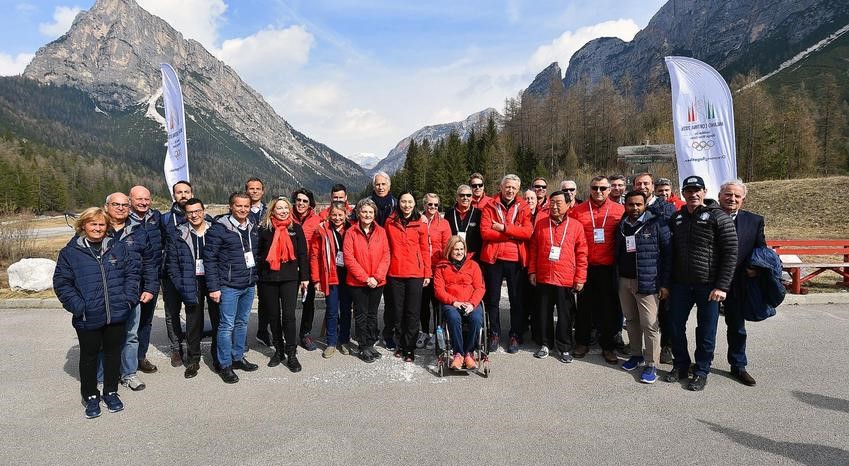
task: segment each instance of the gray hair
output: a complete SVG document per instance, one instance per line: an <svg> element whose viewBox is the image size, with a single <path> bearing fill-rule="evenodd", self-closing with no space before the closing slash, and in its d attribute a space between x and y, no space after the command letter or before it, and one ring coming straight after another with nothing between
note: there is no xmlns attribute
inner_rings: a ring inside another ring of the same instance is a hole
<svg viewBox="0 0 849 466"><path fill-rule="evenodd" d="M457 195L461 194L461 191L466 190L472 191L472 189L469 185L465 184L460 184L462 185L459 185L455 193L455 195Z"/></svg>
<svg viewBox="0 0 849 466"><path fill-rule="evenodd" d="M720 193L724 191L727 187L732 186L736 186L740 187L743 191L743 197L746 197L747 193L747 188L741 179L738 178L733 180L728 181L722 184L719 191Z"/></svg>
<svg viewBox="0 0 849 466"><path fill-rule="evenodd" d="M422 203L424 204L426 203L428 198L433 198L441 202L440 196L438 194L434 193L428 193L424 195L422 199Z"/></svg>
<svg viewBox="0 0 849 466"><path fill-rule="evenodd" d="M577 185L574 180L562 180L560 184L560 190L562 190L564 189L570 184L577 188Z"/></svg>
<svg viewBox="0 0 849 466"><path fill-rule="evenodd" d="M503 186L506 181L514 181L518 183L520 187L521 185L521 181L519 177L517 175L513 174L507 174L502 177L502 178L499 184L499 186Z"/></svg>
<svg viewBox="0 0 849 466"><path fill-rule="evenodd" d="M358 201L356 205L355 210L358 214L362 208L366 206L371 207L374 211L376 214L378 209L376 204L372 199L368 198L364 198L359 201Z"/></svg>
<svg viewBox="0 0 849 466"><path fill-rule="evenodd" d="M376 184L377 177L382 177L386 178L389 185L391 186L391 179L389 174L384 171L377 171L373 176L372 180L372 184L373 186L375 182Z"/></svg>

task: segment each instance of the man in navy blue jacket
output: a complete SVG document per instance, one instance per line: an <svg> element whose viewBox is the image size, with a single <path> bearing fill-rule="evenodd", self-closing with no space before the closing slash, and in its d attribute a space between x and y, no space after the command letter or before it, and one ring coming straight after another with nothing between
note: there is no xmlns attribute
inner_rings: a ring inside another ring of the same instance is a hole
<svg viewBox="0 0 849 466"><path fill-rule="evenodd" d="M165 310L165 321L167 333L170 343L172 367L178 367L183 364L182 357L182 342L184 338L179 316L182 305L179 292L166 274L162 273L162 281L163 299ZM182 180L175 183L172 187L172 194L174 201L169 211L162 214L160 224L163 252L166 248L165 244L178 226L186 222L185 209L186 202L193 197L193 187L188 181Z"/></svg>
<svg viewBox="0 0 849 466"><path fill-rule="evenodd" d="M734 220L738 241L738 252L734 274L728 296L724 304L725 319L727 327L728 351L728 361L731 367L731 375L742 384L753 387L757 382L747 371L746 343L747 335L743 313L743 307L746 300L747 279L755 275L756 271L748 267L748 262L754 248L766 246L764 231L764 217L744 210L742 206L747 193L747 187L739 180L725 182L721 187L719 197L720 207Z"/></svg>
<svg viewBox="0 0 849 466"><path fill-rule="evenodd" d="M133 186L129 192L130 212L129 217L132 222L137 223L146 231L154 254L153 262L160 274L162 268L162 261L164 245L160 228L161 215L159 211L151 208L151 193L145 186ZM157 284L157 289L147 301L144 293L142 293L138 332L138 369L145 373L154 373L159 369L152 363L146 357L149 346L152 327L152 322L159 290Z"/></svg>
<svg viewBox="0 0 849 466"><path fill-rule="evenodd" d="M220 319L217 332L218 358L221 368L219 374L225 383L236 383L239 379L233 370L255 371L259 366L249 362L244 358L248 321L255 293L255 284L257 280L257 262L258 239L257 229L249 219L251 201L247 193L238 192L231 194L229 201L230 213L217 218L207 233L203 256L208 291L211 299L219 303Z"/></svg>

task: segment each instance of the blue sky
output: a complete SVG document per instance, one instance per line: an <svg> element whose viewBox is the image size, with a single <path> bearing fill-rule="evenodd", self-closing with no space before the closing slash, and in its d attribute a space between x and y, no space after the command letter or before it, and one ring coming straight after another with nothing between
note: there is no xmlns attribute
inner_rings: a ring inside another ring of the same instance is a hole
<svg viewBox="0 0 849 466"><path fill-rule="evenodd" d="M309 0L137 0L141 6L163 18L186 36L197 39L218 57L234 68L246 82L258 90L292 126L345 155L375 153L382 157L401 139L424 125L460 120L472 113L491 106L502 111L505 97L516 96L549 62L558 61L564 70L572 53L593 37L616 36L629 40L646 24L666 0L488 1ZM20 73L38 48L66 31L77 12L92 7L93 0L0 0L0 76Z"/></svg>

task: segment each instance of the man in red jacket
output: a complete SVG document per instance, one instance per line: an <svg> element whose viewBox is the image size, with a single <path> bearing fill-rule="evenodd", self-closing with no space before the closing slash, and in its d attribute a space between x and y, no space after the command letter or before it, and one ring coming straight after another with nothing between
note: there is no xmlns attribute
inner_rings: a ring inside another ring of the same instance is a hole
<svg viewBox="0 0 849 466"><path fill-rule="evenodd" d="M582 225L578 221L569 218L566 214L568 208L567 195L564 191L556 191L549 197L549 217L540 221L535 230L530 243L530 252L528 272L531 284L536 286L540 306L535 310L543 344L533 356L541 359L548 356L550 347L556 348L560 353L560 361L566 363L572 362L572 357L569 352L572 348L572 315L575 308L575 292L581 292L586 281L587 267L587 244ZM558 311L557 326L553 328L553 309L556 304Z"/></svg>
<svg viewBox="0 0 849 466"><path fill-rule="evenodd" d="M615 237L617 226L624 213L624 207L616 201L607 198L610 185L606 176L596 176L590 181L589 201L581 204L569 211L568 215L582 222L588 246L588 263L587 284L579 295L575 323L575 332L576 346L574 352L574 357L583 358L587 353L589 348L590 332L594 324L600 334L600 343L604 360L610 364L618 364L618 359L615 353L615 336L621 328L622 318L619 310L615 271Z"/></svg>
<svg viewBox="0 0 849 466"><path fill-rule="evenodd" d="M486 309L490 319L491 334L489 345L489 352L496 351L499 345L501 332L499 307L502 280L506 279L510 304L511 327L508 353L518 352L521 337L527 326L527 315L521 298L520 287L520 276L527 261L526 243L530 239L533 229L530 218L530 209L518 195L521 183L519 177L513 174L503 176L500 185L500 192L490 200L482 210L481 225L481 235L484 243L481 254L481 262L485 264L485 281L487 290L485 299Z"/></svg>
<svg viewBox="0 0 849 466"><path fill-rule="evenodd" d="M472 199L472 206L482 210L487 203L492 200L492 197L487 196L485 193L485 187L483 175L479 173L473 173L469 178L469 184L472 189L473 194Z"/></svg>

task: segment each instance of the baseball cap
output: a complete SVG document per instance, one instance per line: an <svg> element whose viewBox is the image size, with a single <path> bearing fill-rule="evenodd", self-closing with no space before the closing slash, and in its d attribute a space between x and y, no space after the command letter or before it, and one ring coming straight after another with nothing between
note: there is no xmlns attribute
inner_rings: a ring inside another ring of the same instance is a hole
<svg viewBox="0 0 849 466"><path fill-rule="evenodd" d="M688 176L684 181L682 186L682 190L692 187L696 187L701 189L705 189L705 184L703 178L698 176Z"/></svg>

